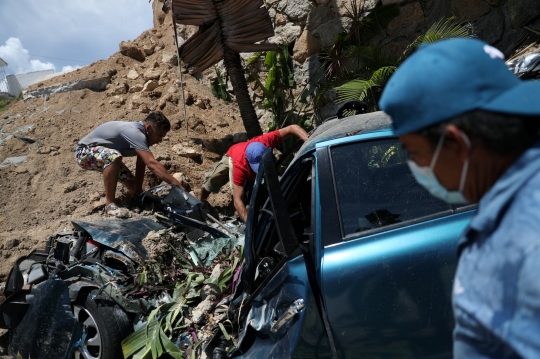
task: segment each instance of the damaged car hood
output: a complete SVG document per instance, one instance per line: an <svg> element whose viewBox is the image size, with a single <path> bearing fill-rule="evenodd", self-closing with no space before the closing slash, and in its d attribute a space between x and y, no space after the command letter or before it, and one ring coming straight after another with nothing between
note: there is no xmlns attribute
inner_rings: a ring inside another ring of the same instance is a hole
<svg viewBox="0 0 540 359"><path fill-rule="evenodd" d="M135 262L140 263L147 258L147 252L142 244L142 240L147 236L150 231L159 231L165 229L166 227L148 218L143 218L132 220L107 220L91 222L76 221L72 221L75 228L85 231L91 236L93 240L107 246L115 249L123 253Z"/></svg>

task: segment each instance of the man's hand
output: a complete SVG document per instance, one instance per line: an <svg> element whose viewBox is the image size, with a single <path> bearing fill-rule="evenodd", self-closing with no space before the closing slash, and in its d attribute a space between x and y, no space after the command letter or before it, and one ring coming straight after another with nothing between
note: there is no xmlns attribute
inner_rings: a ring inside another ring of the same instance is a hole
<svg viewBox="0 0 540 359"><path fill-rule="evenodd" d="M136 150L137 155L139 160L140 158L146 167L147 167L161 180L172 185L176 185L185 190L184 186L175 178L171 175L161 163L155 159L152 153L148 151Z"/></svg>
<svg viewBox="0 0 540 359"><path fill-rule="evenodd" d="M233 200L234 206L240 217L243 222L246 223L247 219L247 209L242 200L243 190L244 192L244 187L233 184Z"/></svg>
<svg viewBox="0 0 540 359"><path fill-rule="evenodd" d="M290 135L294 135L303 141L305 141L308 139L308 135L306 131L299 126L297 125L291 125L286 127L279 130L282 139L284 139L290 136Z"/></svg>

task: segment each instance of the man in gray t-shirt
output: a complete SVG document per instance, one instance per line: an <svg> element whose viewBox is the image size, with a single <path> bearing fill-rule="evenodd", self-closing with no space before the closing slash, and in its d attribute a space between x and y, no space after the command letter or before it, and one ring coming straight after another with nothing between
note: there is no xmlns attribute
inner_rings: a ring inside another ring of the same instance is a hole
<svg viewBox="0 0 540 359"><path fill-rule="evenodd" d="M149 147L155 144L160 143L170 129L170 122L160 111L150 113L143 122L112 121L99 126L77 143L75 156L79 165L85 169L103 172L106 202L105 213L110 214L115 214L118 207L114 202L117 183L119 179L128 189L131 195L141 194L145 168L146 166L161 180L173 185L183 187L180 182L170 175L163 165L155 159ZM137 156L135 176L127 168L122 161L124 157Z"/></svg>

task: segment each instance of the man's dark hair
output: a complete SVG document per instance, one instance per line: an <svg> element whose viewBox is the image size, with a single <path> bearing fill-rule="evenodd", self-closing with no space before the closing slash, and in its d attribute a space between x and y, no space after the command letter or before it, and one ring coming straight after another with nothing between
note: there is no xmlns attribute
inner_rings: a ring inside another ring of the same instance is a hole
<svg viewBox="0 0 540 359"><path fill-rule="evenodd" d="M457 127L468 135L472 142L481 142L489 151L502 156L507 155L520 154L530 147L536 142L540 140L540 116L527 116L490 112L481 110L477 110L456 117L449 121L437 124L426 128L417 133L427 138L435 148L439 140L447 125L453 125Z"/></svg>
<svg viewBox="0 0 540 359"><path fill-rule="evenodd" d="M159 111L154 111L156 112L152 112L145 118L144 122L151 125L163 130L167 132L170 131L171 126L170 122L167 118L163 113Z"/></svg>

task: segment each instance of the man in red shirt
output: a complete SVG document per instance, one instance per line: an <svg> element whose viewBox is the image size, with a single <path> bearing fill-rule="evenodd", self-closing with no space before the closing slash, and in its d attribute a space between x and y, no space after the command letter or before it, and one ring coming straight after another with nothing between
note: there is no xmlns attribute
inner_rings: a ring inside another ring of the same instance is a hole
<svg viewBox="0 0 540 359"><path fill-rule="evenodd" d="M284 138L294 135L304 141L308 138L308 134L299 125L291 125L282 129L276 130L251 139L251 140L233 145L229 150L210 172L206 174L203 184L200 197L201 200L206 200L211 193L218 193L221 187L230 181L233 194L234 206L242 220L246 223L247 215L247 210L245 205L242 200L245 185L248 178L255 178L262 154L269 147L273 148L280 144Z"/></svg>

